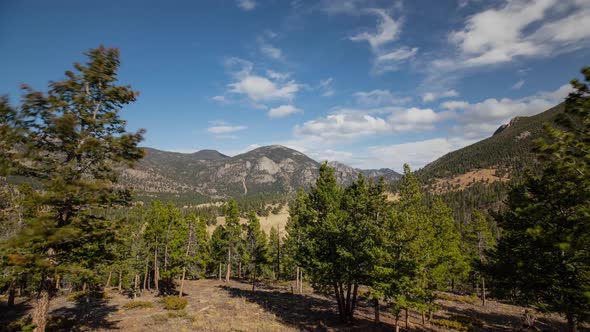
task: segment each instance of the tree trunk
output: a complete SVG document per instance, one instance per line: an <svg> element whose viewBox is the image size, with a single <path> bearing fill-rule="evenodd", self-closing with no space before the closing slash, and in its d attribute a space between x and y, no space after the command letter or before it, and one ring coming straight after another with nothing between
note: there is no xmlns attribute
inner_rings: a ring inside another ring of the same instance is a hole
<svg viewBox="0 0 590 332"><path fill-rule="evenodd" d="M134 297L134 301L136 299L139 285L139 276L136 272L134 279L134 289L133 293Z"/></svg>
<svg viewBox="0 0 590 332"><path fill-rule="evenodd" d="M231 266L231 248L228 248L227 263L226 278L225 280L227 284L230 280Z"/></svg>
<svg viewBox="0 0 590 332"><path fill-rule="evenodd" d="M277 228L278 235L277 238L277 257L276 276L276 280L279 280L280 278L280 230L278 226Z"/></svg>
<svg viewBox="0 0 590 332"><path fill-rule="evenodd" d="M296 293L299 293L299 268L297 265L296 270Z"/></svg>
<svg viewBox="0 0 590 332"><path fill-rule="evenodd" d="M149 267L148 269L149 260L147 259L146 258L145 273L144 273L143 288L144 292L147 289L148 285L148 275L149 275L148 271Z"/></svg>
<svg viewBox="0 0 590 332"><path fill-rule="evenodd" d="M118 283L119 281L118 287L118 291L121 292L122 290L122 271L119 271L119 278Z"/></svg>
<svg viewBox="0 0 590 332"><path fill-rule="evenodd" d="M180 288L179 297L182 297L183 295L183 291L185 279L186 267L183 267L183 270L182 275Z"/></svg>
<svg viewBox="0 0 590 332"><path fill-rule="evenodd" d="M303 269L300 269L299 284L299 294L302 295L303 295Z"/></svg>
<svg viewBox="0 0 590 332"><path fill-rule="evenodd" d="M344 300L341 286L337 283L334 283L334 289L337 301L339 314L341 321L344 322L345 320Z"/></svg>
<svg viewBox="0 0 590 332"><path fill-rule="evenodd" d="M158 241L157 236L156 239L156 245L154 249L154 286L157 292L158 291L159 291L158 265L157 255Z"/></svg>
<svg viewBox="0 0 590 332"><path fill-rule="evenodd" d="M87 287L87 283L85 281L83 284L82 292L86 292Z"/></svg>
<svg viewBox="0 0 590 332"><path fill-rule="evenodd" d="M373 302L374 308L374 316L375 314L374 322L376 327L379 326L380 322L380 307L379 300L377 298L373 299L374 303Z"/></svg>
<svg viewBox="0 0 590 332"><path fill-rule="evenodd" d="M32 316L32 323L36 326L33 332L45 332L47 322L50 297L49 291L45 282L41 282L43 283L38 293L34 302Z"/></svg>
<svg viewBox="0 0 590 332"><path fill-rule="evenodd" d="M486 292L485 279L486 278L482 277L482 306L485 306L486 304Z"/></svg>
<svg viewBox="0 0 590 332"><path fill-rule="evenodd" d="M577 317L574 316L576 315L570 314L566 314L568 327L568 332L578 332L578 322Z"/></svg>
<svg viewBox="0 0 590 332"><path fill-rule="evenodd" d="M422 325L425 325L425 320L426 322L425 316L426 318L425 312L423 309L421 313Z"/></svg>
<svg viewBox="0 0 590 332"><path fill-rule="evenodd" d="M242 264L241 266L241 259L238 263L238 278L241 279L242 277L241 268Z"/></svg>
<svg viewBox="0 0 590 332"><path fill-rule="evenodd" d="M405 328L408 329L409 329L409 310L407 307L405 310Z"/></svg>
<svg viewBox="0 0 590 332"><path fill-rule="evenodd" d="M254 266L252 274L252 291L255 291L256 275L256 264L254 264Z"/></svg>
<svg viewBox="0 0 590 332"><path fill-rule="evenodd" d="M112 270L110 270L109 273L105 286L105 289L110 288L111 281L112 277Z"/></svg>
<svg viewBox="0 0 590 332"><path fill-rule="evenodd" d="M218 278L220 282L222 279L222 264L220 261L219 265L218 274Z"/></svg>
<svg viewBox="0 0 590 332"><path fill-rule="evenodd" d="M358 284L355 283L354 286L352 301L352 303L350 313L350 318L351 322L353 320L354 312L356 307L358 290Z"/></svg>
<svg viewBox="0 0 590 332"><path fill-rule="evenodd" d="M60 290L60 275L56 275L55 280L55 288L56 290Z"/></svg>
<svg viewBox="0 0 590 332"><path fill-rule="evenodd" d="M15 300L15 295L16 291L15 282L13 281L11 281L9 286L8 293L8 299L7 306L10 308L14 306Z"/></svg>

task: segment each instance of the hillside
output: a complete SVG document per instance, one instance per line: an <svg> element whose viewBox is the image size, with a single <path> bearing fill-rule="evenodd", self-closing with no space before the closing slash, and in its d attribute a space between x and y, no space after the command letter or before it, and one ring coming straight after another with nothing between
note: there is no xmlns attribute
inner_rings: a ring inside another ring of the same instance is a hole
<svg viewBox="0 0 590 332"><path fill-rule="evenodd" d="M537 162L532 151L534 140L540 137L543 132L543 123L552 122L556 115L564 111L564 105L560 104L542 113L528 117L516 117L507 124L500 127L493 136L458 150L449 153L427 165L417 172L422 179L447 178L463 174L478 169L496 169L502 171L519 173L524 167L535 168Z"/></svg>
<svg viewBox="0 0 590 332"><path fill-rule="evenodd" d="M546 111L533 116L525 117L517 117L501 127L490 137L474 144L449 153L425 166L417 172L429 193L440 195L445 202L452 208L457 219L464 223L468 221L472 210L499 210L503 208L503 204L511 184L518 180L523 173L525 169L538 170L539 164L533 151L534 141L543 135L543 124L552 122L558 114L564 111L564 105L560 104Z"/></svg>
<svg viewBox="0 0 590 332"><path fill-rule="evenodd" d="M186 201L194 201L251 195L280 195L292 192L301 187L308 187L317 178L319 163L302 153L280 145L271 145L258 148L248 152L231 157L222 154L214 150L203 150L188 154L145 148L145 157L135 168L125 170L122 177L124 183L132 186L139 194L139 198L165 198ZM350 183L361 173L371 179L377 179L382 176L389 182L399 178L399 174L390 169L370 170L361 170L337 163L337 178L342 183Z"/></svg>

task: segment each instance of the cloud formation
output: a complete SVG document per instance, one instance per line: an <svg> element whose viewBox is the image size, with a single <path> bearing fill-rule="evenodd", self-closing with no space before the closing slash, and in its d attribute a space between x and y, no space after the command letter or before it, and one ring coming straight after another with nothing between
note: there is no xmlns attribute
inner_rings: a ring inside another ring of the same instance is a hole
<svg viewBox="0 0 590 332"><path fill-rule="evenodd" d="M294 114L299 113L303 113L303 110L299 109L292 105L282 105L275 108L270 109L267 114L270 118L280 118L288 116Z"/></svg>

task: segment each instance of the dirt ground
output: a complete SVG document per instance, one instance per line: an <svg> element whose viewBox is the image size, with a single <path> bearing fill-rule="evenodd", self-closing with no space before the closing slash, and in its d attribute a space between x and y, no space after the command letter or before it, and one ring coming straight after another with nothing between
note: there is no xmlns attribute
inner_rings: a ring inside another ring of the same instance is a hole
<svg viewBox="0 0 590 332"><path fill-rule="evenodd" d="M134 300L113 290L109 291L106 299L74 302L63 296L53 299L50 308L50 315L53 325L48 331L249 331L394 331L394 320L387 305L381 307L381 325L376 328L373 322L374 310L364 301L360 301L353 326L341 325L338 321L335 301L328 297L313 294L309 287L304 288L304 295L293 294L290 283L272 286L261 286L252 292L250 284L234 281L228 284L215 280L186 281L184 293L189 305L183 310L165 310L156 295L148 290L134 301L144 301L154 303L152 308L125 309L124 305ZM446 294L447 300L438 300L441 310L434 314L433 319L453 318L459 315L477 318L484 323L483 327L475 328L474 331L518 331L522 323L524 308L491 301L484 307L478 302ZM556 315L540 315L535 325L538 331L565 331L564 320ZM436 327L428 321L422 326L420 313L410 312L410 329L405 329L404 316L400 318L401 331L453 331ZM0 331L5 330L8 314L4 305L0 309ZM19 307L24 310L29 308L26 303L21 303Z"/></svg>

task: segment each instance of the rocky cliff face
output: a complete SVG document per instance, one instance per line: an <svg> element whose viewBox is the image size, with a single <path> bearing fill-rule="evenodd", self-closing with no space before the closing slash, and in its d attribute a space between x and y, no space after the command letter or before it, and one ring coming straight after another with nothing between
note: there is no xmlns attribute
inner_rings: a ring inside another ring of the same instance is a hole
<svg viewBox="0 0 590 332"><path fill-rule="evenodd" d="M130 185L138 192L174 193L193 192L214 198L263 193L286 193L294 191L301 187L307 187L317 179L319 163L299 152L279 145L272 145L259 148L230 158L214 150L204 150L190 154L185 154L145 148L146 156L134 169L125 170L122 177L123 182ZM370 178L377 178L383 176L389 181L398 178L400 175L389 169L375 170L363 170L355 169L334 161L331 166L335 167L338 180L342 183L350 183L361 173Z"/></svg>

